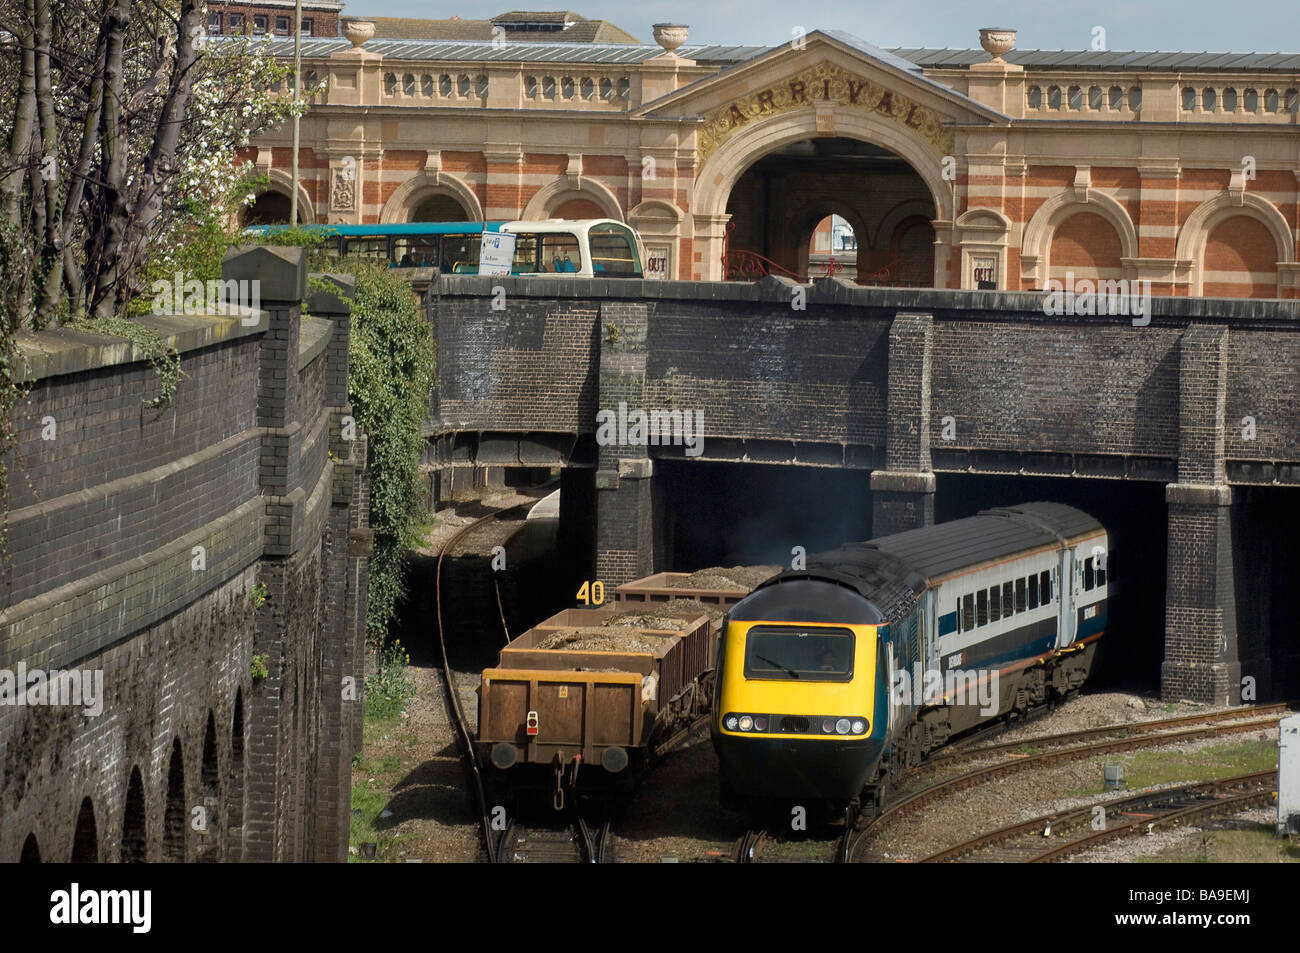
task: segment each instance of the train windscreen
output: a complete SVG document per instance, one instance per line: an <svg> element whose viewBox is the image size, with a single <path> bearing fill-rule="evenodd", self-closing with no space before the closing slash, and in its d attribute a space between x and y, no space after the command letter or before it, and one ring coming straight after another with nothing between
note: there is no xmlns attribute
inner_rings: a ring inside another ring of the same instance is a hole
<svg viewBox="0 0 1300 953"><path fill-rule="evenodd" d="M745 678L820 681L850 681L853 674L854 636L851 630L840 628L777 626L758 625L750 628L746 635Z"/></svg>

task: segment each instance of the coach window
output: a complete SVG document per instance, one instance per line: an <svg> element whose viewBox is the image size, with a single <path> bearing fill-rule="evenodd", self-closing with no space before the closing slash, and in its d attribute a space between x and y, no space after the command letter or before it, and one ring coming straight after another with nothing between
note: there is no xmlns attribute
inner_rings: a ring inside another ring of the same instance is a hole
<svg viewBox="0 0 1300 953"><path fill-rule="evenodd" d="M1109 558L1109 553L1106 557L1098 560L1095 571L1095 583L1098 588L1106 584L1107 570L1107 566Z"/></svg>
<svg viewBox="0 0 1300 953"><path fill-rule="evenodd" d="M1086 591L1091 590L1095 584L1095 579L1093 563L1094 559L1091 556L1084 561L1082 574L1083 578L1083 589Z"/></svg>
<svg viewBox="0 0 1300 953"><path fill-rule="evenodd" d="M1026 611L1026 602L1027 594L1026 581L1023 577L1015 580L1015 613L1022 613Z"/></svg>
<svg viewBox="0 0 1300 953"><path fill-rule="evenodd" d="M976 604L976 626L982 626L987 624L989 618L988 611L988 595L987 590L982 589L977 592Z"/></svg>
<svg viewBox="0 0 1300 953"><path fill-rule="evenodd" d="M988 589L989 597L989 621L996 621L1001 618L1001 586L995 585Z"/></svg>
<svg viewBox="0 0 1300 953"><path fill-rule="evenodd" d="M1012 616L1015 610L1014 597L1014 583L1010 582L1005 582L1002 587L1002 617L1005 618Z"/></svg>
<svg viewBox="0 0 1300 953"><path fill-rule="evenodd" d="M1039 576L1042 603L1045 604L1052 602L1052 592L1051 571L1043 571Z"/></svg>
<svg viewBox="0 0 1300 953"><path fill-rule="evenodd" d="M975 616L974 597L970 594L966 594L962 600L962 609L961 614L963 631L969 631L975 627Z"/></svg>

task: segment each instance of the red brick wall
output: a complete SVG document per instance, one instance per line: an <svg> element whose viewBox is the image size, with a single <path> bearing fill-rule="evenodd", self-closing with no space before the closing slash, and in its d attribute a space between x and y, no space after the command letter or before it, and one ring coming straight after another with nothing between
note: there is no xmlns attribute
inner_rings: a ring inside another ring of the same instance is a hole
<svg viewBox="0 0 1300 953"><path fill-rule="evenodd" d="M1277 297L1277 270L1278 250L1272 234L1262 222L1244 215L1237 215L1224 220L1213 228L1208 238L1203 258L1203 294L1208 297L1236 297L1269 298ZM1228 281L1212 272L1234 272L1236 277Z"/></svg>
<svg viewBox="0 0 1300 953"><path fill-rule="evenodd" d="M1076 278L1121 278L1121 247L1119 237L1111 223L1100 215L1089 212L1081 212L1073 215L1060 224L1053 235L1050 251L1051 277L1062 278L1067 270L1074 271Z"/></svg>

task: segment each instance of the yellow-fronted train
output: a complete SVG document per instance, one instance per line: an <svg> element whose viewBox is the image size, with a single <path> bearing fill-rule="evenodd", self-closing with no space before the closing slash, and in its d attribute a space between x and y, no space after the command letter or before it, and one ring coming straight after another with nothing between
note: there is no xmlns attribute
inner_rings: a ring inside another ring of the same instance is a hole
<svg viewBox="0 0 1300 953"><path fill-rule="evenodd" d="M723 813L751 814L791 804L853 812L861 820L880 808L890 779L950 739L996 718L1018 717L1075 693L1091 670L1097 641L1105 632L1113 569L1106 530L1095 518L1067 504L1037 502L983 511L972 517L856 543L807 557L806 566L769 578L728 612L720 638L712 739L719 761Z"/></svg>

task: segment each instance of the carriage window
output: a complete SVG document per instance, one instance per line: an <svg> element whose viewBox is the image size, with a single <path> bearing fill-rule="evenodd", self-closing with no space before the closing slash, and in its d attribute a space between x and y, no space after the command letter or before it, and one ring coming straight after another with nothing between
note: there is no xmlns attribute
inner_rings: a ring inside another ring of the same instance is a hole
<svg viewBox="0 0 1300 953"><path fill-rule="evenodd" d="M1001 587L996 585L989 588L989 617L990 621L995 621L1001 618Z"/></svg>
<svg viewBox="0 0 1300 953"><path fill-rule="evenodd" d="M969 631L975 627L975 616L974 599L973 595L968 594L963 597L962 604L961 618L962 622L962 631Z"/></svg>
<svg viewBox="0 0 1300 953"><path fill-rule="evenodd" d="M1083 589L1086 591L1093 589L1095 585L1094 562L1093 558L1091 557L1084 560L1083 569Z"/></svg>
<svg viewBox="0 0 1300 953"><path fill-rule="evenodd" d="M1020 578L1015 581L1015 613L1022 613L1026 611L1027 601L1027 590L1025 578Z"/></svg>
<svg viewBox="0 0 1300 953"><path fill-rule="evenodd" d="M1015 608L1014 604L1013 583L1009 582L1003 584L1002 589L1002 617L1007 618L1014 614Z"/></svg>
<svg viewBox="0 0 1300 953"><path fill-rule="evenodd" d="M610 224L593 226L589 233L589 239L593 273L597 275L641 276L642 272L636 249L635 241L630 231L624 227Z"/></svg>
<svg viewBox="0 0 1300 953"><path fill-rule="evenodd" d="M1042 603L1045 605L1052 601L1052 594L1051 571L1042 571L1039 576Z"/></svg>
<svg viewBox="0 0 1300 953"><path fill-rule="evenodd" d="M1099 562L1096 571L1096 585L1100 587L1106 585L1107 577L1111 562L1112 554L1107 552Z"/></svg>
<svg viewBox="0 0 1300 953"><path fill-rule="evenodd" d="M988 597L987 590L980 589L976 595L976 626L982 626L988 623Z"/></svg>

